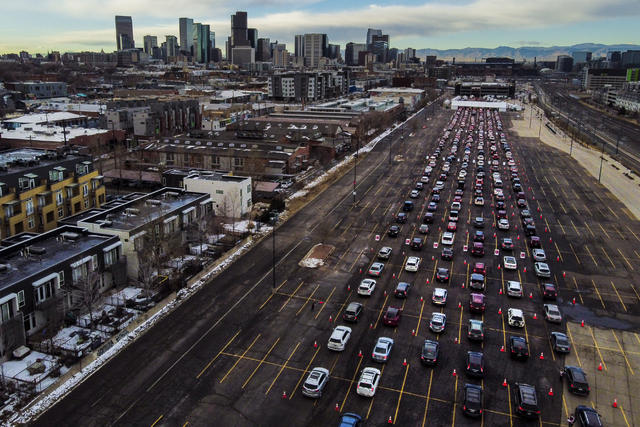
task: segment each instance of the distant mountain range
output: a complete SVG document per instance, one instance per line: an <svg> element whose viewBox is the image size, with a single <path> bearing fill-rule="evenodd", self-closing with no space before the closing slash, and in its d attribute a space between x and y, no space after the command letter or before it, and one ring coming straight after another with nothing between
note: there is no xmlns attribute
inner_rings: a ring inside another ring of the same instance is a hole
<svg viewBox="0 0 640 427"><path fill-rule="evenodd" d="M435 55L440 59L450 60L455 57L457 61L480 61L485 58L490 57L508 57L520 61L524 60L533 61L536 57L538 61L545 60L556 60L557 56L564 54L570 55L576 51L588 51L592 52L594 59L605 55L610 51L622 51L640 49L640 45L630 44L621 44L609 45L590 43L583 43L570 46L553 46L549 47L533 46L529 46L516 48L507 46L501 46L492 49L486 48L475 48L469 47L461 49L448 49L444 50L432 49L421 49L416 52L417 56L424 58L425 55Z"/></svg>

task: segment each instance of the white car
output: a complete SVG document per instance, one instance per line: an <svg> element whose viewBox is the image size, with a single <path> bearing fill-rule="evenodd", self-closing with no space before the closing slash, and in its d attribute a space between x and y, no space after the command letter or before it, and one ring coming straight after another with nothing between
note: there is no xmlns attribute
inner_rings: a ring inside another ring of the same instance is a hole
<svg viewBox="0 0 640 427"><path fill-rule="evenodd" d="M523 293L521 283L517 281L507 281L507 294L508 296L520 298L520 296L521 298Z"/></svg>
<svg viewBox="0 0 640 427"><path fill-rule="evenodd" d="M499 229L502 230L509 230L509 223L507 219L505 218L501 218L500 220L499 218L498 225L497 223Z"/></svg>
<svg viewBox="0 0 640 427"><path fill-rule="evenodd" d="M411 256L412 257L408 257L408 258L405 265L405 270L411 272L417 272L420 264L421 260L419 257Z"/></svg>
<svg viewBox="0 0 640 427"><path fill-rule="evenodd" d="M476 197L474 200L474 205L477 206L484 206L484 198L482 197Z"/></svg>
<svg viewBox="0 0 640 427"><path fill-rule="evenodd" d="M430 176L425 176L423 175L420 179L421 182L424 183L428 183L430 178L428 177Z"/></svg>
<svg viewBox="0 0 640 427"><path fill-rule="evenodd" d="M372 279L363 279L360 284L358 288L357 293L360 295L367 296L371 296L376 286L376 281Z"/></svg>
<svg viewBox="0 0 640 427"><path fill-rule="evenodd" d="M357 394L367 397L373 397L377 389L380 379L381 375L381 371L375 368L369 367L365 367L362 372L356 389Z"/></svg>
<svg viewBox="0 0 640 427"><path fill-rule="evenodd" d="M432 302L437 305L445 305L447 301L448 292L446 289L442 288L435 288L433 291L432 298Z"/></svg>
<svg viewBox="0 0 640 427"><path fill-rule="evenodd" d="M509 325L514 327L523 328L525 325L525 321L524 316L522 310L513 308L509 308L508 311L508 323Z"/></svg>
<svg viewBox="0 0 640 427"><path fill-rule="evenodd" d="M340 325L336 327L333 332L328 342L327 346L330 350L339 351L344 351L346 344L350 338L352 330L348 327Z"/></svg>
<svg viewBox="0 0 640 427"><path fill-rule="evenodd" d="M544 312L544 316L547 321L554 323L562 323L562 316L557 305L555 304L544 304L543 308Z"/></svg>
<svg viewBox="0 0 640 427"><path fill-rule="evenodd" d="M434 312L432 315L430 322L429 327L432 331L436 333L440 333L444 332L446 325L446 316L444 313Z"/></svg>
<svg viewBox="0 0 640 427"><path fill-rule="evenodd" d="M459 211L461 208L461 203L459 202L453 202L451 205L451 210L454 211Z"/></svg>
<svg viewBox="0 0 640 427"><path fill-rule="evenodd" d="M444 232L442 236L441 243L444 245L453 245L455 234L452 232Z"/></svg>
<svg viewBox="0 0 640 427"><path fill-rule="evenodd" d="M535 261L540 262L544 262L547 260L545 251L543 249L537 248L532 250L533 257Z"/></svg>
<svg viewBox="0 0 640 427"><path fill-rule="evenodd" d="M504 195L503 190L500 188L495 188L494 191L494 196L503 195Z"/></svg>
<svg viewBox="0 0 640 427"><path fill-rule="evenodd" d="M392 248L390 247L385 246L380 249L378 253L378 258L381 259L389 259L390 256L392 252Z"/></svg>
<svg viewBox="0 0 640 427"><path fill-rule="evenodd" d="M535 262L534 265L534 269L536 276L544 278L549 278L551 277L551 273L549 267L546 263L542 262Z"/></svg>
<svg viewBox="0 0 640 427"><path fill-rule="evenodd" d="M516 270L517 268L517 261L515 257L511 256L504 256L503 259L503 265L505 269L512 270Z"/></svg>

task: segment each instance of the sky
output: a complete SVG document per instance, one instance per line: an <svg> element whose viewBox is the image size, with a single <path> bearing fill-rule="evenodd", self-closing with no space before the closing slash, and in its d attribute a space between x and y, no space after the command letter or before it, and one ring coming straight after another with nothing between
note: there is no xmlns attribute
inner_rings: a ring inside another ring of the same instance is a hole
<svg viewBox="0 0 640 427"><path fill-rule="evenodd" d="M328 34L330 43L344 45L350 41L363 43L369 27L382 29L385 34L389 34L392 47L446 49L473 47L493 48L499 46L562 46L584 43L618 44L623 43L640 44L638 29L640 8L637 0L381 0L375 2L362 0L186 0L36 0L16 1L4 0L0 20L0 53L27 51L33 54L56 50L61 52L89 50L109 52L115 50L115 15L132 15L136 47L142 47L143 35L156 35L160 44L166 34L179 36L178 17L187 17L209 25L216 34L216 46L224 50L224 43L230 31L230 15L237 10L248 11L249 27L257 28L259 36L287 43L290 52L295 34L320 32Z"/></svg>

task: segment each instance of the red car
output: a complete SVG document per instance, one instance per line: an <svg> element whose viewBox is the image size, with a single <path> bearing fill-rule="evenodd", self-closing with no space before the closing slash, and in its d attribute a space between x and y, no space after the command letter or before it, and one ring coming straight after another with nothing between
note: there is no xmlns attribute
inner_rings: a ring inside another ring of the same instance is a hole
<svg viewBox="0 0 640 427"><path fill-rule="evenodd" d="M485 308L484 295L479 293L471 293L470 296L469 308L471 312L475 312L480 313L484 312Z"/></svg>
<svg viewBox="0 0 640 427"><path fill-rule="evenodd" d="M479 242L474 242L471 253L476 256L483 256L484 254L484 247L483 243Z"/></svg>
<svg viewBox="0 0 640 427"><path fill-rule="evenodd" d="M447 227L447 231L456 231L457 229L457 223L452 221L448 223Z"/></svg>
<svg viewBox="0 0 640 427"><path fill-rule="evenodd" d="M541 285L543 293L543 299L548 299L555 300L557 297L557 291L555 285L550 283L545 283Z"/></svg>
<svg viewBox="0 0 640 427"><path fill-rule="evenodd" d="M529 243L530 247L535 248L541 248L541 242L539 237L537 236L530 236L529 241Z"/></svg>
<svg viewBox="0 0 640 427"><path fill-rule="evenodd" d="M486 271L485 264L481 262L477 262L474 264L473 273L477 273L481 274L486 275Z"/></svg>
<svg viewBox="0 0 640 427"><path fill-rule="evenodd" d="M383 317L383 324L390 326L398 326L401 316L402 311L400 308L389 306L386 311Z"/></svg>

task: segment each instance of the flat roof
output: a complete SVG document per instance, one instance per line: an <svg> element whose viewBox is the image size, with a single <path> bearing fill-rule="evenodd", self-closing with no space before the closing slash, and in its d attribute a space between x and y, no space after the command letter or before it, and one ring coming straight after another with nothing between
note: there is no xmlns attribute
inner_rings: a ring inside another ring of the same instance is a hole
<svg viewBox="0 0 640 427"><path fill-rule="evenodd" d="M397 93L412 93L416 94L423 93L426 91L422 89L410 88L375 88L373 89L368 90L368 92L376 92Z"/></svg>
<svg viewBox="0 0 640 427"><path fill-rule="evenodd" d="M107 230L120 230L129 231L153 222L157 219L174 214L193 202L206 199L210 196L205 193L188 192L178 188L166 187L151 193L146 194L131 201L112 208L78 222L78 226L85 224L102 224L100 229ZM107 226L103 221L110 221Z"/></svg>
<svg viewBox="0 0 640 427"><path fill-rule="evenodd" d="M63 226L43 234L32 236L10 246L0 249L0 263L8 266L6 270L0 272L0 291L8 288L14 284L30 277L36 277L42 272L50 268L73 259L92 248L110 241L119 241L118 237L104 234L90 233L78 227L70 226ZM19 253L27 246L42 248L46 251L43 255L33 255L25 256ZM77 234L77 239L73 240L59 239L60 234L68 232ZM18 240L14 235L12 241Z"/></svg>
<svg viewBox="0 0 640 427"><path fill-rule="evenodd" d="M187 179L189 179L215 181L240 182L245 180L252 179L250 177L225 174L214 173L206 174L195 173L185 177Z"/></svg>
<svg viewBox="0 0 640 427"><path fill-rule="evenodd" d="M23 126L14 130L2 130L1 134L3 139L26 140L30 140L54 142L64 143L63 127L57 126L29 125L31 126ZM80 136L106 134L111 131L108 130L89 128L76 128L66 127L67 141Z"/></svg>
<svg viewBox="0 0 640 427"><path fill-rule="evenodd" d="M38 124L53 122L82 119L88 117L86 116L68 112L53 112L51 113L43 113L23 115L23 116L16 118L3 121L6 123Z"/></svg>

